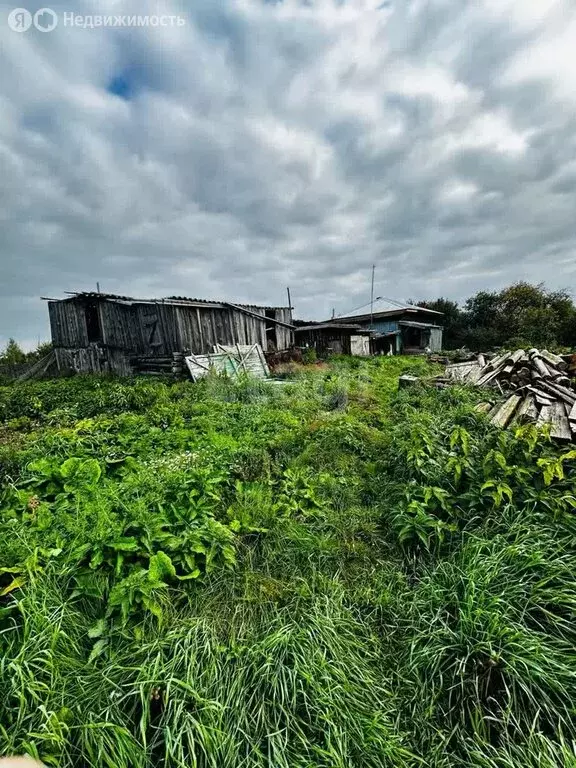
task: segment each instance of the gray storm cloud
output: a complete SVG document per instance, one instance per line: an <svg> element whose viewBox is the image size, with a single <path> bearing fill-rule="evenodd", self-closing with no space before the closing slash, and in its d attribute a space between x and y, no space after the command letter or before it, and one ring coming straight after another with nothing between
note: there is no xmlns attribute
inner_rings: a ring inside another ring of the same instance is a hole
<svg viewBox="0 0 576 768"><path fill-rule="evenodd" d="M48 337L47 312L39 297L95 287L130 295L184 295L279 303L289 284L299 317L318 318L359 305L369 293L370 265L377 264L377 292L397 298L447 296L462 298L480 289L496 288L520 278L571 288L576 273L574 219L576 187L576 10L569 0L483 1L465 5L458 0L378 2L203 0L190 9L165 2L166 13L183 14L185 26L160 28L59 28L48 34L9 31L4 8L0 20L0 344L12 335L29 344ZM75 14L155 14L157 5L117 1L74 3ZM51 5L60 15L70 7L61 3Z"/></svg>

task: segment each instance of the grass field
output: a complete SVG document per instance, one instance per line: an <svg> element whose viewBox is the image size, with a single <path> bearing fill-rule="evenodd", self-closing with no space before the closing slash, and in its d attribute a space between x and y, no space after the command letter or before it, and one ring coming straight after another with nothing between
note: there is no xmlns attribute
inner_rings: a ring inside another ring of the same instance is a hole
<svg viewBox="0 0 576 768"><path fill-rule="evenodd" d="M476 766L483 768L551 768L576 766L576 557L576 452L560 450L532 426L501 432L474 411L474 394L463 389L396 391L400 372L424 372L426 363L401 357L362 361L342 359L293 371L283 383L210 379L197 384L81 378L0 387L0 754L29 753L54 766L249 768L386 768Z"/></svg>

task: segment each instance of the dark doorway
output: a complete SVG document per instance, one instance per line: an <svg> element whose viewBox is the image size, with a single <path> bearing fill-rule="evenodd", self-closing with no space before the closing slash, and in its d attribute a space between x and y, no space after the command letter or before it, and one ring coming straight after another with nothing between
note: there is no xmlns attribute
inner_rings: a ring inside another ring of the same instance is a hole
<svg viewBox="0 0 576 768"><path fill-rule="evenodd" d="M422 333L420 329L411 327L408 327L405 332L405 346L409 348L420 348L422 345Z"/></svg>
<svg viewBox="0 0 576 768"><path fill-rule="evenodd" d="M274 323L267 322L266 332L267 346L267 351L275 351L278 349L277 328L276 324ZM275 309L265 309L265 315L268 321L270 319L275 320Z"/></svg>
<svg viewBox="0 0 576 768"><path fill-rule="evenodd" d="M96 343L102 341L102 332L98 308L98 304L94 302L85 305L85 315L88 343Z"/></svg>

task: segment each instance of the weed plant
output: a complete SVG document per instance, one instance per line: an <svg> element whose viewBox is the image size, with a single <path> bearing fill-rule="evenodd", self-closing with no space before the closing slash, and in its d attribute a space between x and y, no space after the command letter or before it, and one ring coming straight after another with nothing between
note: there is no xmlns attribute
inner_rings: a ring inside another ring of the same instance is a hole
<svg viewBox="0 0 576 768"><path fill-rule="evenodd" d="M576 728L575 451L555 445L547 434L527 425L501 432L474 410L478 393L460 387L439 391L421 386L397 392L399 374L432 372L425 362L408 358L352 359L341 357L324 364L292 366L282 384L211 377L197 384L81 377L0 387L0 754L28 753L60 768L183 766L203 768L464 768L575 768Z"/></svg>

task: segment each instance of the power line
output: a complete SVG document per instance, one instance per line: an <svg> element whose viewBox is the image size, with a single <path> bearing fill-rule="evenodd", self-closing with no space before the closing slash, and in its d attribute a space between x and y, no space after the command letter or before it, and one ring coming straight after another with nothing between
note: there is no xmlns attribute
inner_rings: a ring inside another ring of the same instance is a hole
<svg viewBox="0 0 576 768"><path fill-rule="evenodd" d="M406 308L404 307L410 306L403 303L396 301L398 300L391 299L387 297L381 297L379 298L383 299L388 302L401 308Z"/></svg>

